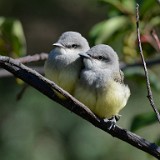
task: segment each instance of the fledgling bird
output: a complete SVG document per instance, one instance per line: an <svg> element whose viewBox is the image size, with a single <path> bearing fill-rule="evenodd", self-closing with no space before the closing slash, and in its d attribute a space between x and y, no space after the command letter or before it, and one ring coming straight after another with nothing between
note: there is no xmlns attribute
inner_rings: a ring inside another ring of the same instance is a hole
<svg viewBox="0 0 160 160"><path fill-rule="evenodd" d="M90 48L88 42L80 33L71 31L67 31L69 32L64 32L59 38L57 42L53 44L55 48L49 53L49 56L45 63L44 68L45 72L45 76L49 79L53 81L62 88L71 94L73 94L73 91L75 87L78 77L80 73L81 65L82 67L82 62L80 58L79 53L88 51Z"/></svg>
<svg viewBox="0 0 160 160"><path fill-rule="evenodd" d="M75 90L74 95L76 98L87 106L99 117L103 119L109 119L115 116L118 116L119 111L125 106L127 102L130 95L130 90L128 86L124 84L123 79L123 73L120 69L119 65L119 61L117 53L109 46L107 45L100 44L93 47L88 51L85 53L81 53L80 56L81 56L83 60L84 66L83 70L81 72L79 82L78 82ZM115 123L115 118L114 121Z"/></svg>

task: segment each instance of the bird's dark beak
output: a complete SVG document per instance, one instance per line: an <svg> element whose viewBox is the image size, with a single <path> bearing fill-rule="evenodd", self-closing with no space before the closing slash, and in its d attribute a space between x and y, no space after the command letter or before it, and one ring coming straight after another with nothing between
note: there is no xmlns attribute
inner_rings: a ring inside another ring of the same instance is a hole
<svg viewBox="0 0 160 160"><path fill-rule="evenodd" d="M83 58L91 58L90 55L89 55L85 53L79 53L79 56Z"/></svg>
<svg viewBox="0 0 160 160"><path fill-rule="evenodd" d="M56 42L58 43L54 43L53 46L63 48L65 47L60 43Z"/></svg>

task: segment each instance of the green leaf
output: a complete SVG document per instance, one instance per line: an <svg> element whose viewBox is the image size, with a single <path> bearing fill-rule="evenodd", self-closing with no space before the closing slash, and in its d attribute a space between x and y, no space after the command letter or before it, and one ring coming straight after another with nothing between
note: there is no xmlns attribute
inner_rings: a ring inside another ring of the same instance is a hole
<svg viewBox="0 0 160 160"><path fill-rule="evenodd" d="M153 27L160 25L160 16L155 16L157 17L153 17L149 22L149 24L148 24L151 29L153 29Z"/></svg>
<svg viewBox="0 0 160 160"><path fill-rule="evenodd" d="M127 1L128 0L123 0L122 2L124 7L128 12L129 13L134 14L135 13L135 9L136 3L135 5L135 0L131 0Z"/></svg>
<svg viewBox="0 0 160 160"><path fill-rule="evenodd" d="M117 9L118 9L122 10L119 8L122 8L122 3L118 0L101 0L99 1L104 2L111 5Z"/></svg>
<svg viewBox="0 0 160 160"><path fill-rule="evenodd" d="M145 127L154 123L157 122L157 118L154 112L148 112L150 113L145 113L137 115L133 118L130 129L131 131L135 131L143 127Z"/></svg>
<svg viewBox="0 0 160 160"><path fill-rule="evenodd" d="M154 8L156 4L155 1L149 0L145 0L147 1L143 1L140 6L140 15L143 16L148 12L150 13L152 7L152 10Z"/></svg>
<svg viewBox="0 0 160 160"><path fill-rule="evenodd" d="M127 27L128 25L129 20L128 17L124 16L118 16L114 17L109 19L109 20L101 22L102 23L99 23L92 28L90 33L90 37L95 39L95 42L96 44L103 43L109 39L116 31L119 32L121 32L121 29L123 29Z"/></svg>
<svg viewBox="0 0 160 160"><path fill-rule="evenodd" d="M120 1L121 0L100 0L100 2L103 2L112 6L116 9L120 11L121 13L125 13L134 14L135 8L135 1L133 0L128 1L124 0Z"/></svg>
<svg viewBox="0 0 160 160"><path fill-rule="evenodd" d="M20 22L20 21L17 20L12 18L8 18L0 17L0 54L3 55L7 55L15 58L17 57L24 56L26 53L26 43L24 34L22 26Z"/></svg>

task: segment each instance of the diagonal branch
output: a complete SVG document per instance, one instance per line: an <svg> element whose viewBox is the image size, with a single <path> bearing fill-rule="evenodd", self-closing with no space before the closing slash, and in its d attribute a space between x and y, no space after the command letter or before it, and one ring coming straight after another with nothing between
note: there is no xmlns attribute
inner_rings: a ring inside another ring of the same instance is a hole
<svg viewBox="0 0 160 160"><path fill-rule="evenodd" d="M146 78L146 82L148 94L147 97L148 98L153 109L156 114L157 118L160 124L160 114L156 106L155 105L153 98L151 89L150 85L149 76L146 64L144 57L142 48L141 43L140 37L139 22L139 6L137 3L136 10L136 21L137 33L138 45L141 57L143 64L145 74Z"/></svg>
<svg viewBox="0 0 160 160"><path fill-rule="evenodd" d="M21 63L11 58L3 56L0 56L0 66L13 74L17 77L21 79L32 86L51 99L55 101L71 111L83 118L91 123L95 126L107 132L113 136L118 138L134 146L139 149L144 151L157 158L160 159L160 147L155 144L150 142L139 136L131 132L121 128L117 126L116 125L114 129L108 130L108 124L94 115L88 108L73 97L65 91L59 87L53 82L47 79L40 74L24 65ZM55 93L55 90L56 91L60 93L67 98L64 100L60 99Z"/></svg>

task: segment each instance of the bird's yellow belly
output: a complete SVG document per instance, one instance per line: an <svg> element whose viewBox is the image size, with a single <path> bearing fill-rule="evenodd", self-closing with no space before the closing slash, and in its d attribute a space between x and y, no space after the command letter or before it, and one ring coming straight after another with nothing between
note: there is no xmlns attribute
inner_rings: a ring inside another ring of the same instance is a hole
<svg viewBox="0 0 160 160"><path fill-rule="evenodd" d="M108 86L101 91L99 91L91 92L89 89L83 88L79 86L75 92L75 97L91 109L95 114L101 118L109 118L113 116L118 114L121 109L126 105L130 92L127 86L120 84L114 81L112 81L106 85Z"/></svg>
<svg viewBox="0 0 160 160"><path fill-rule="evenodd" d="M71 94L73 94L73 92L75 85L78 76L76 72L72 71L71 71L67 69L68 70L63 70L60 72L56 71L56 70L49 71L46 73L46 77L54 82L63 89ZM65 98L64 97L60 95L62 94L57 93L59 97L60 96L61 98Z"/></svg>

